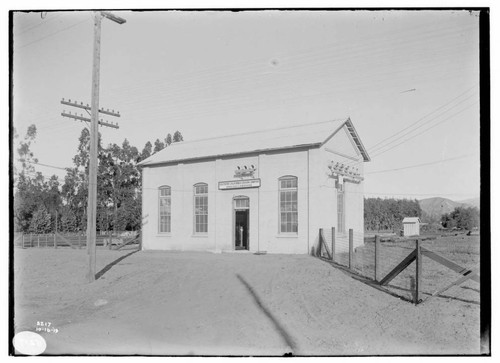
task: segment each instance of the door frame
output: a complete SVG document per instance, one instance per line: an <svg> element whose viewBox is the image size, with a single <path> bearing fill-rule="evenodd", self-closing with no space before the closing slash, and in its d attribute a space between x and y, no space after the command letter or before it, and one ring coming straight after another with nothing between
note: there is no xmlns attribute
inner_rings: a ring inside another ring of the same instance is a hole
<svg viewBox="0 0 500 363"><path fill-rule="evenodd" d="M232 207L232 244L233 250L236 250L236 211L247 211L247 243L246 250L250 251L250 198L245 195L237 195L232 198L231 209ZM236 207L236 200L245 200L245 198L248 202L248 207Z"/></svg>

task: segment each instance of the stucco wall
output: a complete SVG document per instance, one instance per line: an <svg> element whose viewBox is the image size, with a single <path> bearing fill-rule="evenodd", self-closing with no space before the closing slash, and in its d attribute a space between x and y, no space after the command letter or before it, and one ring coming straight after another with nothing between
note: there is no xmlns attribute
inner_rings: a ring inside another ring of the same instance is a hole
<svg viewBox="0 0 500 363"><path fill-rule="evenodd" d="M319 228L337 227L337 190L328 166L331 161L338 161L349 164L356 163L362 174L362 159L355 149L346 133L342 130L320 148L298 149L291 151L269 152L240 157L217 158L211 160L143 168L143 249L227 251L234 250L234 218L233 199L237 196L245 196L249 198L250 211L249 224L249 251L265 251L272 253L310 253L312 247L317 245ZM294 176L298 178L298 233L279 233L279 178L284 176ZM355 246L363 245L363 183L357 184L345 182L345 218L346 236L349 228L354 229ZM193 209L193 188L196 183L208 183L208 234L194 234ZM234 174L238 166L243 167L254 165L257 169L252 178L260 178L262 185L258 188L248 188L228 190L218 190L218 182L236 180ZM158 188L162 186L170 186L172 206L171 233L158 233ZM340 144L344 153L337 152Z"/></svg>
<svg viewBox="0 0 500 363"><path fill-rule="evenodd" d="M143 249L196 250L223 251L234 249L234 222L233 199L236 195L249 197L250 208L249 235L249 250L254 252L259 250L274 253L308 253L307 192L308 188L307 167L307 151L261 154L248 157L224 158L202 162L143 168ZM298 233L292 234L279 233L279 204L278 179L286 174L298 177ZM208 183L208 215L209 225L207 234L195 234L193 224L193 186L197 183ZM253 177L261 179L261 187L229 190L218 190L218 181L235 180L234 175L237 166L243 167L253 165L258 168ZM171 187L172 214L171 233L158 233L158 188L165 185Z"/></svg>

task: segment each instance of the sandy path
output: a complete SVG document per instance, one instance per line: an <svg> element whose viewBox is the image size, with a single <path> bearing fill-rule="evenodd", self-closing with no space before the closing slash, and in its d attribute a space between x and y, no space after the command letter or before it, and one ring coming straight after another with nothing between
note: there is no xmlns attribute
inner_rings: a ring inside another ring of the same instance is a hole
<svg viewBox="0 0 500 363"><path fill-rule="evenodd" d="M112 266L95 283L89 284L84 281L86 262L85 251L61 249L17 249L15 253L15 283L16 331L35 330L37 321L50 321L59 333L41 333L48 342L47 354L71 354L238 355L281 355L291 351L294 355L396 354L479 354L479 306L455 300L435 299L416 307L353 279L324 262L309 256L190 253L149 251L133 253ZM98 270L131 252L98 250Z"/></svg>

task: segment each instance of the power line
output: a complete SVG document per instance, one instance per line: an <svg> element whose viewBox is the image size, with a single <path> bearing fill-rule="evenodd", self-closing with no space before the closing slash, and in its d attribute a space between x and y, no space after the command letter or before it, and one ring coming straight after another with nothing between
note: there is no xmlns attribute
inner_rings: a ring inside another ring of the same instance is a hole
<svg viewBox="0 0 500 363"><path fill-rule="evenodd" d="M58 18L61 14L58 14L53 17L49 18L48 20L42 21L39 23L31 26L27 28L17 35L19 36L24 34L27 32L40 26L46 24L51 21Z"/></svg>
<svg viewBox="0 0 500 363"><path fill-rule="evenodd" d="M475 88L478 84L477 82L476 84L444 104L426 114L413 123L397 132L386 138L385 138L374 145L368 148L370 152L375 151L375 148L379 145L388 140L412 127L420 122L424 119L445 107L469 92Z"/></svg>
<svg viewBox="0 0 500 363"><path fill-rule="evenodd" d="M66 170L70 168L64 168L51 165L45 164L38 162L31 163L29 162L27 163L39 165L51 168L58 169L66 171L68 171Z"/></svg>
<svg viewBox="0 0 500 363"><path fill-rule="evenodd" d="M22 49L28 46L36 43L43 40L53 36L69 29L77 26L85 22L87 22L90 20L86 19L84 20L83 20L74 24L61 29L53 33L47 35L34 41L30 42L19 47L16 49Z"/></svg>
<svg viewBox="0 0 500 363"><path fill-rule="evenodd" d="M430 127L417 134L410 137L410 138L406 139L399 143L385 150L379 152L372 156L378 156L397 147L406 142L425 133L435 127L447 121L453 117L463 112L478 103L478 101L476 101L471 104L455 113L449 116Z"/></svg>
<svg viewBox="0 0 500 363"><path fill-rule="evenodd" d="M366 172L365 175L370 174L375 174L389 172L402 170L407 169L420 167L424 166L437 164L445 162L450 161L466 158L478 154L472 153L456 157L425 163L403 167L398 168L381 170L370 172Z"/></svg>
<svg viewBox="0 0 500 363"><path fill-rule="evenodd" d="M369 154L375 152L371 157L373 158L393 149L402 144L430 130L469 108L479 101L476 101L455 113L441 120L438 118L457 107L466 100L475 95L473 94L468 96L459 103L431 118L420 125L382 146L369 148L368 151ZM386 138L373 146L380 145L382 142L390 139L404 131L409 129L416 125L424 119L452 103L470 91L474 86L443 105L435 109L407 127ZM409 137L402 141L394 145L394 143L398 141L422 127L435 121L438 120L438 122L422 131ZM362 163L362 161L353 161L346 164L351 165L356 165ZM390 147L384 150L383 149L389 146Z"/></svg>

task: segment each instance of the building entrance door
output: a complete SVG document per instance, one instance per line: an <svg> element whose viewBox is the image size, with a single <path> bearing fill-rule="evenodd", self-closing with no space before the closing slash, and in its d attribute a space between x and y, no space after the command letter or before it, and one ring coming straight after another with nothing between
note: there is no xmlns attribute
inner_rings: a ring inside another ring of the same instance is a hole
<svg viewBox="0 0 500 363"><path fill-rule="evenodd" d="M235 197L234 200L234 246L235 250L249 250L249 201L248 197Z"/></svg>

